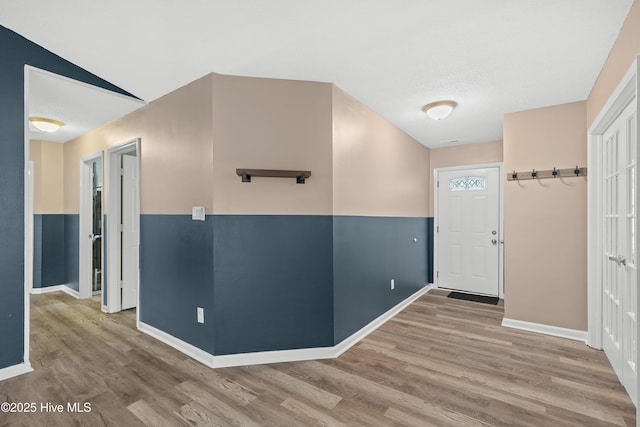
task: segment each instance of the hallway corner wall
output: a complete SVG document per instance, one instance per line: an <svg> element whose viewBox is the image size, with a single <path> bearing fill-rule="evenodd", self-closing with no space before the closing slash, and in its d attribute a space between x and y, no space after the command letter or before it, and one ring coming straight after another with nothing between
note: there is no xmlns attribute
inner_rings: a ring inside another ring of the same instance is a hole
<svg viewBox="0 0 640 427"><path fill-rule="evenodd" d="M334 337L334 343L337 344L427 284L432 273L429 269L429 260L432 220L428 219L430 177L429 172L429 149L406 134L339 88L333 86L333 193ZM391 279L395 284L391 290Z"/></svg>
<svg viewBox="0 0 640 427"><path fill-rule="evenodd" d="M587 177L578 177L552 180L509 181L505 183L505 318L583 331L587 328ZM584 167L587 161L587 148L586 101L572 103L506 114L504 120L504 166L506 171L521 170Z"/></svg>

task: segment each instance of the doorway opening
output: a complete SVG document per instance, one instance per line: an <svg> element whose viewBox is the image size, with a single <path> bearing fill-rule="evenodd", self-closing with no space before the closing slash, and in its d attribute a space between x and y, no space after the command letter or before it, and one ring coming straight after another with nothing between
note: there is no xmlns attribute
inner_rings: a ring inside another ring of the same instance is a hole
<svg viewBox="0 0 640 427"><path fill-rule="evenodd" d="M103 204L103 152L100 151L89 156L82 158L80 162L80 214L79 275L79 294L82 299L102 294L103 274L103 216L102 208Z"/></svg>
<svg viewBox="0 0 640 427"><path fill-rule="evenodd" d="M434 265L435 269L434 280L435 287L475 294L504 298L503 271L503 202L502 163L496 163L434 169Z"/></svg>
<svg viewBox="0 0 640 427"><path fill-rule="evenodd" d="M112 313L138 307L139 271L139 237L140 233L139 168L140 139L136 139L107 150L109 166L108 185L109 190L107 224L108 236L107 263L108 267L107 298L105 304L106 312Z"/></svg>
<svg viewBox="0 0 640 427"><path fill-rule="evenodd" d="M24 71L24 219L25 223L24 244L25 257L24 268L24 373L32 369L30 364L31 328L31 295L57 291L62 291L75 298L87 298L89 304L101 304L98 294L106 290L106 258L104 232L104 187L105 159L103 151L87 154L96 149L73 142L74 146L66 156L66 144L97 128L146 105L144 101L62 76L25 64ZM58 131L47 133L37 130L28 119L35 116L51 118L64 123ZM68 186L82 186L83 191L69 190ZM38 195L38 202L34 210L34 194ZM85 212L82 225L80 219L83 208ZM38 160L33 167L32 153ZM31 144L41 149L31 151ZM34 275L39 279L34 288ZM36 216L38 227L33 227ZM35 259L36 248L40 257ZM84 174L84 184L80 180Z"/></svg>

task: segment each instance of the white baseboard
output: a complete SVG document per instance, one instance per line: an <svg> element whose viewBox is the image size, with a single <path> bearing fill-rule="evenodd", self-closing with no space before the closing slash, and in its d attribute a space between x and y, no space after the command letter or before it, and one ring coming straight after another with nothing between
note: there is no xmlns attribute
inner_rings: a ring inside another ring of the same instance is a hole
<svg viewBox="0 0 640 427"><path fill-rule="evenodd" d="M350 336L346 338L335 346L336 354L332 357L337 357L359 342L386 322L395 316L420 297L429 291L433 286L432 284L428 284L377 318Z"/></svg>
<svg viewBox="0 0 640 427"><path fill-rule="evenodd" d="M204 364L211 367L213 364L213 355L203 350L177 338L169 334L143 322L139 322L137 326L140 331L149 335Z"/></svg>
<svg viewBox="0 0 640 427"><path fill-rule="evenodd" d="M33 371L32 365L28 362L23 362L23 363L0 369L0 381L2 381L10 378L28 373Z"/></svg>
<svg viewBox="0 0 640 427"><path fill-rule="evenodd" d="M535 323L511 319L504 318L502 322L502 326L517 329L565 338L585 342L587 341L587 331L583 331Z"/></svg>
<svg viewBox="0 0 640 427"><path fill-rule="evenodd" d="M64 292L73 297L79 300L79 292L73 289L66 285L54 285L56 286L51 286L39 288L32 288L31 294L41 294L53 292L60 291Z"/></svg>
<svg viewBox="0 0 640 427"><path fill-rule="evenodd" d="M138 327L140 331L153 337L212 368L217 368L263 364L336 358L400 312L433 287L429 284L407 298L335 346L273 351L256 352L215 356L203 350L143 322L139 322Z"/></svg>
<svg viewBox="0 0 640 427"><path fill-rule="evenodd" d="M318 347L316 348L311 348L287 350L269 351L213 356L213 365L210 367L217 368L263 364L313 360L335 358L335 347Z"/></svg>

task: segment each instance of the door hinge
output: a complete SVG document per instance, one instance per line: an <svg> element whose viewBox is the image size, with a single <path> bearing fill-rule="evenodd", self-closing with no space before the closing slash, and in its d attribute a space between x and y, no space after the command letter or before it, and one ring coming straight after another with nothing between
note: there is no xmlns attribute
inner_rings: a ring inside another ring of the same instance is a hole
<svg viewBox="0 0 640 427"><path fill-rule="evenodd" d="M121 281L123 280L119 281L119 288L122 289L123 289L123 281Z"/></svg>
<svg viewBox="0 0 640 427"><path fill-rule="evenodd" d="M119 232L121 232L121 234L124 230L123 224L119 224Z"/></svg>
<svg viewBox="0 0 640 427"><path fill-rule="evenodd" d="M439 226L436 226L436 232L439 232Z"/></svg>
<svg viewBox="0 0 640 427"><path fill-rule="evenodd" d="M120 176L123 176L124 174L124 169L122 168L120 168L119 171Z"/></svg>
<svg viewBox="0 0 640 427"><path fill-rule="evenodd" d="M436 277L439 278L439 271L436 272Z"/></svg>

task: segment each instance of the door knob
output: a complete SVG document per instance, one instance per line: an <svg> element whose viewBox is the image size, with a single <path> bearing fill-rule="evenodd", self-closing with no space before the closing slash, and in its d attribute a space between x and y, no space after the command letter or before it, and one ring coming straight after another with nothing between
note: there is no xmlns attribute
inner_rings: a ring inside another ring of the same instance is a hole
<svg viewBox="0 0 640 427"><path fill-rule="evenodd" d="M611 261L615 261L617 265L627 266L626 265L626 258L622 255L615 256L611 255L609 255L608 258Z"/></svg>
<svg viewBox="0 0 640 427"><path fill-rule="evenodd" d="M493 245L497 245L497 239L492 239L491 242Z"/></svg>

